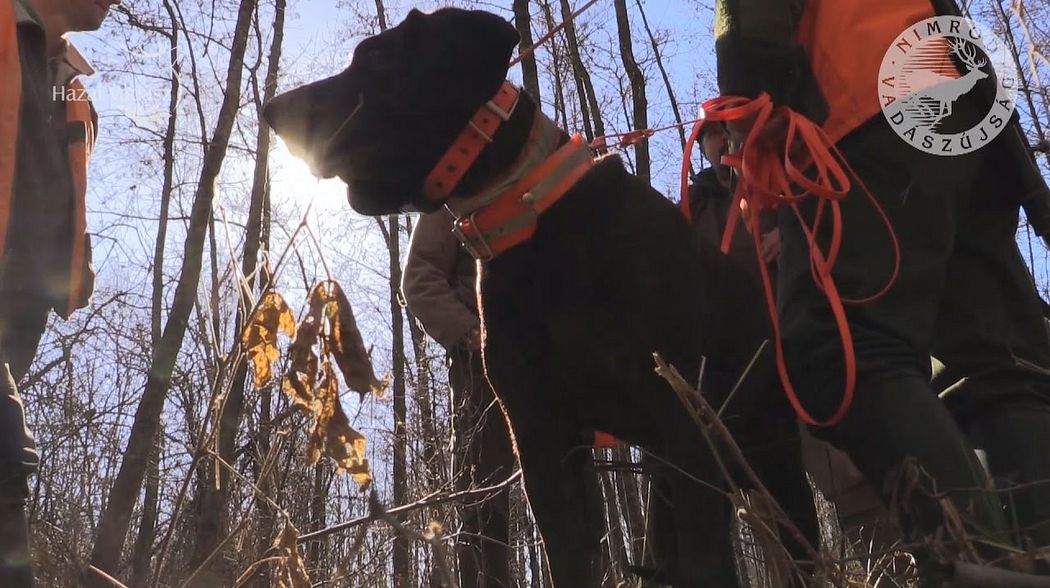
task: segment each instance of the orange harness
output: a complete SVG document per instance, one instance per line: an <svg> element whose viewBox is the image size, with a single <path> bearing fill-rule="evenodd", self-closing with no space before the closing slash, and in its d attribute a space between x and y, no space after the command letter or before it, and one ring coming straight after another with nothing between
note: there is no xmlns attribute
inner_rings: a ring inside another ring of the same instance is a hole
<svg viewBox="0 0 1050 588"><path fill-rule="evenodd" d="M463 217L459 218L454 227L454 232L469 252L477 259L486 261L531 238L536 230L538 217L562 197L585 174L593 167L594 160L591 151L580 137L576 135L510 188L499 195L495 200Z"/></svg>
<svg viewBox="0 0 1050 588"><path fill-rule="evenodd" d="M539 216L557 202L595 164L592 151L577 134L552 153L508 188L477 208L465 214L459 214L452 231L475 259L486 261L531 238L535 233ZM435 201L444 201L487 144L499 125L509 117L518 98L518 90L506 81L497 96L480 108L428 177L425 186L427 197ZM494 109L500 109L507 116L493 117ZM508 102L513 105L508 110L502 110Z"/></svg>
<svg viewBox="0 0 1050 588"><path fill-rule="evenodd" d="M811 269L815 283L826 296L838 326L845 357L845 379L842 400L831 417L823 421L816 420L802 405L790 381L785 362L774 293L766 264L759 258L760 272L774 333L778 371L789 401L800 418L808 424L829 427L838 424L845 416L852 402L856 381L856 358L843 304L860 304L872 301L886 293L896 279L900 262L899 246L886 213L852 170L832 141L818 125L786 107L775 107L768 95L764 94L754 100L738 97L721 97L709 100L702 105L702 116L693 129L683 157L680 207L687 220L691 219L688 191L688 172L691 151L705 123L755 120L738 153L722 157L722 162L737 170L738 181L721 246L723 253L727 252L744 203L748 209L743 219L754 239L756 251L761 251L761 236L757 224L760 211L789 205L804 231L810 248ZM850 190L851 178L860 186L887 227L893 246L895 258L892 276L879 292L861 299L842 298L831 275L842 240L842 222L839 202ZM816 237L820 223L830 215L833 236L827 253L821 250ZM806 224L797 204L809 195L819 199L812 227ZM767 131L779 124L786 124L786 133L779 140L775 129L770 137ZM812 168L812 179L804 173Z"/></svg>

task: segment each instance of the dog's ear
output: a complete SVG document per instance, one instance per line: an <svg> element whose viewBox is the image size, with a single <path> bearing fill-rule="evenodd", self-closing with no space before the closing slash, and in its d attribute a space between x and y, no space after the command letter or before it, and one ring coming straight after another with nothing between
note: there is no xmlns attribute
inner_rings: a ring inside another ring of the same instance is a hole
<svg viewBox="0 0 1050 588"><path fill-rule="evenodd" d="M436 67L445 67L465 72L472 77L498 77L497 85L491 89L494 94L505 77L513 51L520 38L514 26L500 16L485 11L448 8L437 11L428 16L413 10L406 21L407 35L411 38L413 30L422 31L427 30L441 40L435 39L426 47L430 51L434 51L433 58L439 61Z"/></svg>
<svg viewBox="0 0 1050 588"><path fill-rule="evenodd" d="M485 11L472 10L467 12L464 24L469 32L468 34L482 34L481 42L487 47L491 48L495 57L504 63L509 63L513 50L521 38L516 29L511 23L499 16Z"/></svg>

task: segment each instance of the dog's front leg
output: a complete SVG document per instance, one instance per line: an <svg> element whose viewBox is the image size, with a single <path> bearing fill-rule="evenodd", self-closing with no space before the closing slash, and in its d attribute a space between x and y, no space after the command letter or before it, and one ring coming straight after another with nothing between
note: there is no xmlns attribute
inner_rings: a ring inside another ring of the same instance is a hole
<svg viewBox="0 0 1050 588"><path fill-rule="evenodd" d="M553 399L558 397L541 359L522 350L538 350L543 346L521 345L522 337L507 342L507 347L501 347L498 336L492 336L486 342L485 361L487 374L507 415L523 475L525 492L541 535L554 588L599 588L601 584L600 542L604 531L602 504L589 446L581 446L578 425Z"/></svg>
<svg viewBox="0 0 1050 588"><path fill-rule="evenodd" d="M515 439L524 478L525 491L544 543L547 560L554 588L598 588L603 586L600 544L604 529L602 504L590 448L579 444L579 435L563 429L559 431L536 422L541 426L515 426Z"/></svg>

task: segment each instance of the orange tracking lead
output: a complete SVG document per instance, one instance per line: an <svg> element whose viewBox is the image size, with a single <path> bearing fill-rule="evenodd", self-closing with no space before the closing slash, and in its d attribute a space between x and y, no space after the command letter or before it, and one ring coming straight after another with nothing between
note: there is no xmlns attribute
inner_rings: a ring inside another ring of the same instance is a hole
<svg viewBox="0 0 1050 588"><path fill-rule="evenodd" d="M761 251L761 237L757 221L759 212L787 204L799 220L810 246L810 257L814 281L827 298L839 330L845 362L845 379L842 399L834 413L827 420L817 420L802 405L791 383L785 362L775 298L767 266L759 257L760 273L773 330L778 373L790 403L800 418L809 425L831 427L842 421L851 406L856 382L856 360L844 305L870 302L883 295L896 279L900 263L899 246L887 215L842 157L832 141L818 125L786 107L775 107L768 95L764 93L754 100L733 96L718 97L704 102L701 108L701 117L694 126L683 157L680 207L687 220L692 220L688 192L688 172L691 153L705 123L754 121L738 152L724 157L722 162L736 170L737 185L722 241L722 252L727 252L743 203L749 212L743 218L754 239L756 252ZM842 239L842 225L838 202L850 191L851 181L857 182L887 227L894 250L894 270L886 285L876 293L860 299L842 298L831 275ZM829 214L832 225L831 243L826 254L817 243L818 226ZM805 223L797 204L810 195L818 199L812 226Z"/></svg>

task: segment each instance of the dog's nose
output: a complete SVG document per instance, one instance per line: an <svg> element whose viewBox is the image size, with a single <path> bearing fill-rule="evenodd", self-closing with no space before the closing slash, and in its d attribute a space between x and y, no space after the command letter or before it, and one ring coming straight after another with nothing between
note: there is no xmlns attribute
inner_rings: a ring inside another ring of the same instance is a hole
<svg viewBox="0 0 1050 588"><path fill-rule="evenodd" d="M265 104L263 110L263 119L277 134L283 138L285 133L288 129L287 120L287 114L294 109L290 107L293 91L276 96Z"/></svg>
<svg viewBox="0 0 1050 588"><path fill-rule="evenodd" d="M314 168L318 154L314 153L316 149L312 126L316 126L316 122L311 119L311 110L308 96L300 88L277 96L264 105L262 117L282 140L292 155L305 161Z"/></svg>

